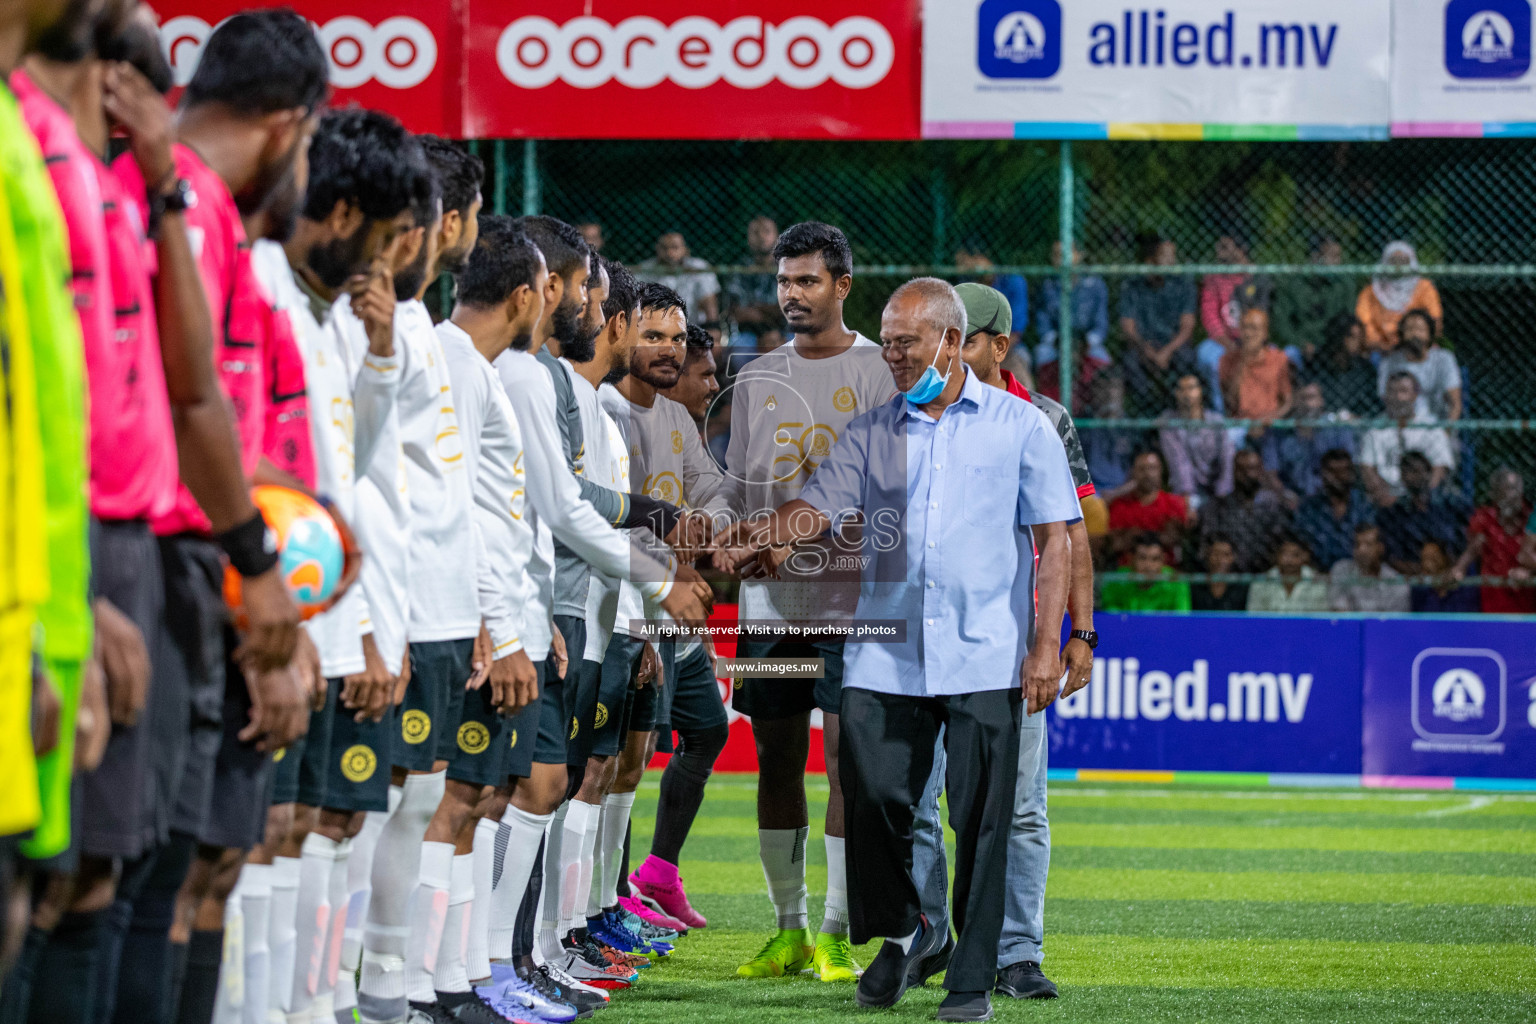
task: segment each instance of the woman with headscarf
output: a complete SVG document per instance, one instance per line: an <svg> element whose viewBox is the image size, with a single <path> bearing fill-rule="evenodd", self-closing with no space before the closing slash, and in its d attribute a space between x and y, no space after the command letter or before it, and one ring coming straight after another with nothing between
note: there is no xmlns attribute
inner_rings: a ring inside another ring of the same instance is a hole
<svg viewBox="0 0 1536 1024"><path fill-rule="evenodd" d="M1375 276L1361 292L1357 301L1356 314L1365 329L1368 349L1388 352L1398 345L1398 325L1404 313L1411 309L1422 309L1434 320L1437 335L1443 324L1443 312L1438 291L1430 280L1415 274L1383 273ZM1383 250L1381 263L1386 267L1418 269L1420 265L1414 247L1406 241L1399 240L1388 243Z"/></svg>

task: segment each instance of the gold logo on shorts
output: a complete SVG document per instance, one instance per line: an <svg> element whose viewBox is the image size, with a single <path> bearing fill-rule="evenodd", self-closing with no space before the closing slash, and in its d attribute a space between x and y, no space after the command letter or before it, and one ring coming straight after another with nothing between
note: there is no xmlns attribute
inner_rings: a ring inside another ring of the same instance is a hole
<svg viewBox="0 0 1536 1024"><path fill-rule="evenodd" d="M515 748L518 740L518 733L515 728L511 730L509 747Z"/></svg>
<svg viewBox="0 0 1536 1024"><path fill-rule="evenodd" d="M341 758L340 767L344 778L353 783L363 783L370 779L376 771L377 759L375 752L367 745L359 744L346 749Z"/></svg>
<svg viewBox="0 0 1536 1024"><path fill-rule="evenodd" d="M288 752L288 748L284 747L275 752L272 759L274 764L281 762Z"/></svg>
<svg viewBox="0 0 1536 1024"><path fill-rule="evenodd" d="M579 723L577 718L573 716L570 729L569 738L574 739L577 735L579 728Z"/></svg>
<svg viewBox="0 0 1536 1024"><path fill-rule="evenodd" d="M854 410L856 406L856 397L852 389L846 385L836 390L833 397L833 404L836 410L847 413Z"/></svg>
<svg viewBox="0 0 1536 1024"><path fill-rule="evenodd" d="M413 709L405 712L402 718L402 737L406 743L416 745L425 741L431 733L432 727L430 717L424 712L418 709Z"/></svg>
<svg viewBox="0 0 1536 1024"><path fill-rule="evenodd" d="M609 714L608 710L602 702L598 702L596 708L595 723L594 721L595 728L601 728L607 723Z"/></svg>
<svg viewBox="0 0 1536 1024"><path fill-rule="evenodd" d="M478 721L468 721L461 725L457 734L457 740L459 748L469 755L476 755L481 753L489 746L490 736L488 729Z"/></svg>

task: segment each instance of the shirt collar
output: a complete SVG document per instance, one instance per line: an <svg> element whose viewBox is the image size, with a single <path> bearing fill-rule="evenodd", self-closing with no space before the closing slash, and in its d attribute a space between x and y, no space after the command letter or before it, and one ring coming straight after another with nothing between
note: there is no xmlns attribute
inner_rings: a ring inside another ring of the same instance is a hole
<svg viewBox="0 0 1536 1024"><path fill-rule="evenodd" d="M1007 392L1028 401L1030 400L1030 393L1017 378L1009 371L1005 369L999 369Z"/></svg>
<svg viewBox="0 0 1536 1024"><path fill-rule="evenodd" d="M960 395L955 404L968 403L975 407L980 407L983 392L992 386L984 384L969 370L968 366L961 360L960 367L966 375ZM936 422L936 420L905 399L904 395L898 392L892 401L899 403L901 419L917 418L929 422Z"/></svg>

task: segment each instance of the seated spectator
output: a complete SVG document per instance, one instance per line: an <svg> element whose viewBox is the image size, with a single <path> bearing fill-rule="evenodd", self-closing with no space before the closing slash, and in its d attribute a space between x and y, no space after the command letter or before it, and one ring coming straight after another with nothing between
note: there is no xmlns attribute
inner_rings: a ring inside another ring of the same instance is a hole
<svg viewBox="0 0 1536 1024"><path fill-rule="evenodd" d="M1378 370L1378 389L1384 398L1387 381L1398 372L1410 373L1419 383L1419 397L1416 410L1422 418L1437 420L1459 420L1462 414L1462 380L1459 364L1452 353L1435 343L1435 323L1425 311L1411 308L1401 318L1398 325L1400 340L1398 347L1383 357Z"/></svg>
<svg viewBox="0 0 1536 1024"><path fill-rule="evenodd" d="M760 335L770 329L781 329L784 324L777 297L777 261L771 256L779 234L776 222L765 214L751 219L747 227L747 257L743 262L754 268L752 272L731 275L723 283L723 315L734 325L733 344L752 346Z"/></svg>
<svg viewBox="0 0 1536 1024"><path fill-rule="evenodd" d="M1296 508L1302 498L1316 494L1321 486L1320 472L1323 455L1335 449L1353 454L1357 432L1342 427L1326 425L1339 422L1338 415L1326 411L1322 388L1318 382L1310 381L1297 388L1291 416L1298 422L1298 426L1286 429L1271 429L1265 433L1261 447L1265 468L1273 477L1272 485L1277 488L1288 507Z"/></svg>
<svg viewBox="0 0 1536 1024"><path fill-rule="evenodd" d="M1307 563L1310 556L1306 546L1294 535L1282 534L1275 545L1272 567L1264 574L1265 578L1250 585L1247 607L1248 612L1292 613L1329 611L1328 586Z"/></svg>
<svg viewBox="0 0 1536 1024"><path fill-rule="evenodd" d="M1111 364L1111 358L1105 346L1108 334L1108 286L1104 279L1098 275L1076 276L1071 281L1071 325L1075 355L1080 361L1074 394L1085 394L1098 372ZM1055 277L1048 277L1041 284L1035 310L1035 320L1038 340L1033 353L1037 384L1042 393L1059 401L1059 338L1061 307L1061 281ZM1052 244L1052 264L1061 266L1061 245L1058 241ZM1072 255L1073 265L1081 263L1083 254L1074 247Z"/></svg>
<svg viewBox="0 0 1536 1024"><path fill-rule="evenodd" d="M1287 528L1287 513L1273 492L1264 488L1264 472L1260 454L1252 450L1239 451L1234 460L1232 492L1203 504L1199 512L1201 544L1207 546L1215 535L1224 535L1232 541L1236 557L1236 567L1238 572L1259 572L1268 567L1276 540Z"/></svg>
<svg viewBox="0 0 1536 1024"><path fill-rule="evenodd" d="M1182 539L1189 517L1187 500L1164 489L1165 469L1161 455L1155 450L1145 450L1136 455L1132 465L1132 491L1109 502L1109 524L1112 548L1117 556L1123 557L1129 555L1133 542L1142 535L1150 533L1162 539L1170 560L1175 559L1182 546Z"/></svg>
<svg viewBox="0 0 1536 1024"><path fill-rule="evenodd" d="M1352 556L1356 528L1376 522L1376 508L1357 485L1357 475L1354 461L1347 450L1336 448L1321 455L1318 476L1321 490L1302 500L1295 514L1295 530L1309 544L1320 567L1330 567L1338 561Z"/></svg>
<svg viewBox="0 0 1536 1024"><path fill-rule="evenodd" d="M1212 581L1193 585L1191 589L1191 606L1194 611L1243 611L1247 608L1248 584ZM1210 574L1231 574L1235 572L1235 552L1231 539L1219 533L1211 537L1206 545L1203 563L1206 572Z"/></svg>
<svg viewBox="0 0 1536 1024"><path fill-rule="evenodd" d="M1510 467L1500 467L1491 475L1489 485L1491 503L1474 511L1468 530L1469 543L1453 569L1455 579L1463 579L1474 562L1480 575L1518 578L1518 557L1524 540L1525 526L1532 518L1532 505L1524 497L1524 478ZM1536 588L1491 586L1479 587L1480 609L1485 613L1536 615Z"/></svg>
<svg viewBox="0 0 1536 1024"><path fill-rule="evenodd" d="M976 238L965 242L955 253L955 264L964 276L960 279L974 281L991 286L1003 294L1008 301L1012 316L1012 329L1010 333L1010 348L1020 344L1024 330L1029 322L1028 288L1024 278L1016 274L997 273L994 269L994 263L985 251L985 246Z"/></svg>
<svg viewBox="0 0 1536 1024"><path fill-rule="evenodd" d="M1200 298L1200 319L1207 338L1197 346L1197 354L1204 376L1213 383L1217 382L1220 361L1239 347L1242 317L1250 310L1258 309L1269 312L1271 285L1269 278L1238 272L1227 274L1211 274L1204 277ZM1245 247L1232 235L1222 235L1214 246L1214 262L1242 266L1252 264Z"/></svg>
<svg viewBox="0 0 1536 1024"><path fill-rule="evenodd" d="M1410 608L1415 613L1453 613L1462 614L1479 612L1479 599L1473 588L1461 585L1452 575L1452 562L1446 550L1437 540L1426 540L1420 548L1420 563L1422 575L1432 577L1435 581L1429 585L1413 585L1410 594Z"/></svg>
<svg viewBox="0 0 1536 1024"><path fill-rule="evenodd" d="M1205 499L1230 493L1232 486L1232 466L1235 453L1235 444L1220 415L1205 406L1202 377L1192 372L1180 376L1174 390L1175 408L1163 417L1170 422L1159 429L1159 444L1169 470L1170 490L1187 498Z"/></svg>
<svg viewBox="0 0 1536 1024"><path fill-rule="evenodd" d="M1080 433L1091 478L1107 503L1133 489L1129 474L1132 457L1141 446L1143 432L1133 428L1095 427L1082 429ZM1120 420L1126 418L1124 379L1116 368L1112 368L1097 376L1090 389L1092 414L1102 420Z"/></svg>
<svg viewBox="0 0 1536 1024"><path fill-rule="evenodd" d="M1143 277L1127 279L1120 288L1119 329L1125 340L1122 362L1134 406L1138 412L1151 412L1161 407L1160 401L1169 378L1200 369L1191 344L1196 322L1196 289L1189 277L1154 271ZM1141 261L1151 267L1173 266L1179 259L1174 241L1154 236L1141 239Z"/></svg>
<svg viewBox="0 0 1536 1024"><path fill-rule="evenodd" d="M1304 364L1304 371L1319 382L1323 389L1325 408L1346 417L1369 418L1380 414L1382 405L1378 389L1377 371L1366 348L1364 327L1352 313L1342 313L1331 320L1325 332L1322 346L1315 357Z"/></svg>
<svg viewBox="0 0 1536 1024"><path fill-rule="evenodd" d="M586 220L576 225L577 229L586 241L592 251L600 253L605 243L605 234L602 225L595 220Z"/></svg>
<svg viewBox="0 0 1536 1024"><path fill-rule="evenodd" d="M1399 372L1388 379L1384 393L1387 417L1396 421L1396 426L1372 429L1365 432L1360 444L1359 459L1366 490L1378 505L1391 505L1405 492L1400 468L1405 455L1411 452L1419 454L1433 468L1429 487L1438 488L1456 464L1452 442L1447 430L1426 425L1426 419L1415 412L1419 395L1417 379L1411 373Z"/></svg>
<svg viewBox="0 0 1536 1024"><path fill-rule="evenodd" d="M1101 608L1106 611L1141 612L1164 611L1190 611L1191 599L1189 588L1166 563L1163 545L1157 534L1142 533L1135 539L1132 562L1111 575L1133 574L1150 577L1170 577L1167 581L1106 580L1102 585Z"/></svg>
<svg viewBox="0 0 1536 1024"><path fill-rule="evenodd" d="M1227 415L1234 418L1269 420L1287 417L1293 403L1289 361L1279 349L1268 343L1268 314L1264 309L1252 308L1241 314L1237 346L1220 357L1218 373Z"/></svg>
<svg viewBox="0 0 1536 1024"><path fill-rule="evenodd" d="M1322 349L1333 318L1354 308L1356 291L1353 281L1345 276L1320 274L1277 278L1275 283L1271 317L1272 337L1298 368L1309 368ZM1315 245L1309 258L1311 264L1321 266L1336 266L1342 263L1342 247L1333 237L1323 237Z"/></svg>
<svg viewBox="0 0 1536 1024"><path fill-rule="evenodd" d="M1449 553L1458 554L1465 549L1469 511L1460 497L1437 485L1433 468L1427 458L1419 451L1409 451L1401 458L1400 473L1405 495L1390 506L1379 510L1377 517L1387 549L1389 563L1403 575L1417 575L1420 571L1416 558L1424 540L1437 540Z"/></svg>
<svg viewBox="0 0 1536 1024"><path fill-rule="evenodd" d="M1352 557L1337 561L1329 571L1329 600L1332 610L1343 612L1407 612L1410 608L1409 587L1398 572L1384 562L1385 550L1378 526L1363 524L1356 529Z"/></svg>
<svg viewBox="0 0 1536 1024"><path fill-rule="evenodd" d="M1443 322L1443 313L1437 289L1429 279L1413 274L1383 274L1374 276L1371 283L1361 290L1356 305L1356 316L1365 327L1367 348L1378 351L1389 351L1397 344L1399 337L1397 328L1401 318L1409 309L1422 309L1433 319L1438 334ZM1406 241L1399 240L1388 243L1383 250L1381 261L1386 267L1418 269L1419 265L1414 247Z"/></svg>
<svg viewBox="0 0 1536 1024"><path fill-rule="evenodd" d="M685 302L689 319L698 322L714 320L719 317L719 294L721 290L719 280L703 259L691 255L685 239L680 232L673 230L664 233L658 238L655 249L655 259L642 263L636 269L636 276L643 281L663 284L677 292Z"/></svg>

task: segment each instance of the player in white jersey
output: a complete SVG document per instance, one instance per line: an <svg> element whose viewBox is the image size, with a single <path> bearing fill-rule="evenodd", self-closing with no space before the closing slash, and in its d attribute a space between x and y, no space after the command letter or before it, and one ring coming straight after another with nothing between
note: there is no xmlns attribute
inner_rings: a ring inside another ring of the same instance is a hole
<svg viewBox="0 0 1536 1024"><path fill-rule="evenodd" d="M837 762L843 642L829 633L792 643L750 638L745 627L738 645L739 658L823 658L824 677L814 680L747 678L735 680L733 707L751 719L759 763L757 808L761 859L779 930L758 955L737 968L743 977L779 977L811 967L823 981L854 980L859 974L848 939L843 809ZM850 245L841 230L816 221L787 228L776 243L778 302L795 340L745 365L731 388L731 434L727 454L727 491L733 512L750 519L796 497L852 419L887 400L894 390L878 345L844 325L842 308L852 286ZM857 548L830 534L796 548L765 551L755 572L743 580L739 605L741 621L790 621L809 627L847 624L857 603L859 571L849 557ZM805 852L809 829L803 780L813 711L821 712L823 744L830 792L824 830L829 881L823 923L815 937L808 928Z"/></svg>

